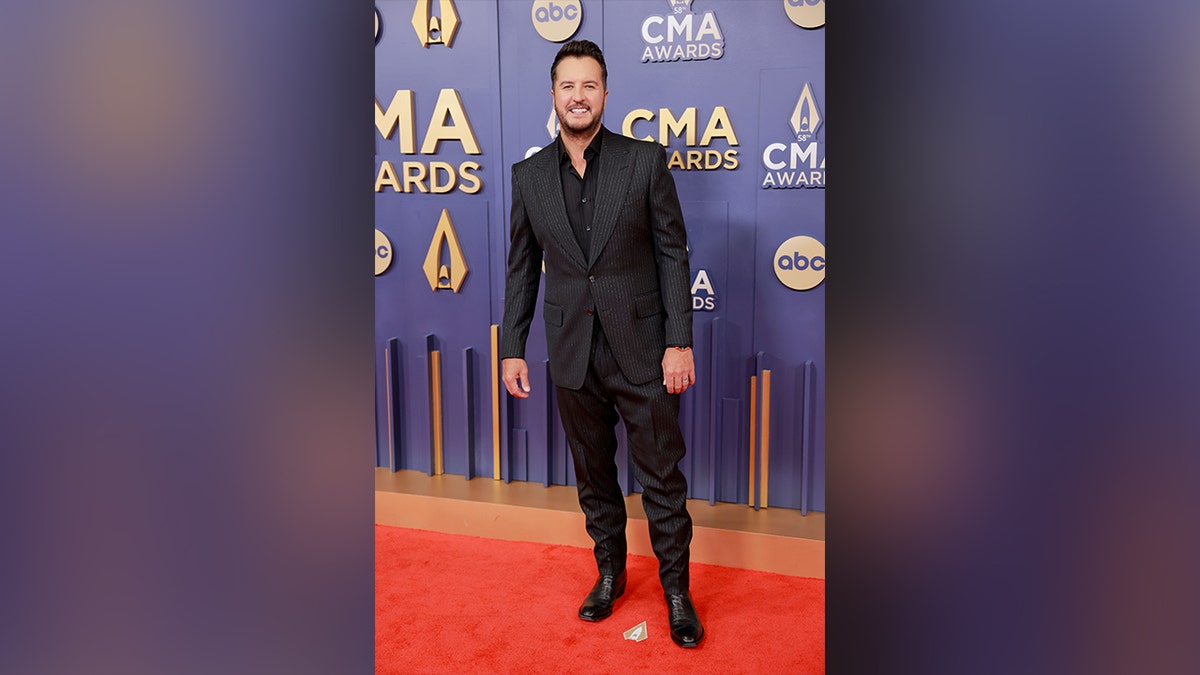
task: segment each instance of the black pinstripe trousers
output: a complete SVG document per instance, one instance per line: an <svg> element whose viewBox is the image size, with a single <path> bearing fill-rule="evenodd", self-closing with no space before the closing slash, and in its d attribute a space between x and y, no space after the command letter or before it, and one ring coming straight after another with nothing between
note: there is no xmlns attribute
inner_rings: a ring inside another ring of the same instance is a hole
<svg viewBox="0 0 1200 675"><path fill-rule="evenodd" d="M648 519L651 544L659 563L659 577L665 593L682 593L689 590L689 549L692 536L692 520L686 509L687 482L678 465L686 450L679 424L679 395L668 394L660 379L639 385L629 382L620 370L598 320L594 322L588 370L583 386L577 390L555 387L560 414L574 460L580 505L585 515L587 531L595 543L594 552L600 574L618 574L625 569L627 549L625 532L627 516L615 460L617 445L615 429L619 414L627 430L629 453L635 476L643 488L642 501Z"/></svg>

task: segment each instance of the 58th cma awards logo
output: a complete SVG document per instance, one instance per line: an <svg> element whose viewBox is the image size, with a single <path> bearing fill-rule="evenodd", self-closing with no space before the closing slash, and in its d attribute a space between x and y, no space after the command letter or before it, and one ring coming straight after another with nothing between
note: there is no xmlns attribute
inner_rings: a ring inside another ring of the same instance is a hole
<svg viewBox="0 0 1200 675"><path fill-rule="evenodd" d="M654 63L714 59L720 59L724 52L724 38L714 13L709 10L700 15L691 12L692 0L667 0L673 13L667 16L651 15L642 22L641 35L646 45L641 61Z"/></svg>
<svg viewBox="0 0 1200 675"><path fill-rule="evenodd" d="M825 161L823 144L817 142L816 135L823 122L820 110L814 97L811 84L806 82L789 120L790 126L796 137L790 144L770 143L763 151L762 162L767 171L761 187L765 189L776 188L825 188Z"/></svg>
<svg viewBox="0 0 1200 675"><path fill-rule="evenodd" d="M556 139L560 132L560 122L552 105L549 117L545 128L552 143ZM545 146L532 146L526 150L524 157L529 158L540 150Z"/></svg>

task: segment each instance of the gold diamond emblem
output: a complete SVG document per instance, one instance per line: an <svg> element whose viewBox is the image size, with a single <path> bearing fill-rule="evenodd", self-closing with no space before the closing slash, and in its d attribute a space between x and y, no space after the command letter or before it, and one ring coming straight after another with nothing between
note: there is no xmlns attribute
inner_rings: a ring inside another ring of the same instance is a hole
<svg viewBox="0 0 1200 675"><path fill-rule="evenodd" d="M427 48L431 44L443 44L450 47L460 22L453 0L438 0L439 4L440 16L431 16L431 5L434 0L417 0L412 19L412 24L423 47Z"/></svg>
<svg viewBox="0 0 1200 675"><path fill-rule="evenodd" d="M423 265L423 270L432 291L447 290L458 293L469 270L465 261L462 249L452 223L448 210L443 208Z"/></svg>
<svg viewBox="0 0 1200 675"><path fill-rule="evenodd" d="M820 112L817 108L810 84L806 83L790 119L791 127L798 140L804 141L814 134L822 121Z"/></svg>

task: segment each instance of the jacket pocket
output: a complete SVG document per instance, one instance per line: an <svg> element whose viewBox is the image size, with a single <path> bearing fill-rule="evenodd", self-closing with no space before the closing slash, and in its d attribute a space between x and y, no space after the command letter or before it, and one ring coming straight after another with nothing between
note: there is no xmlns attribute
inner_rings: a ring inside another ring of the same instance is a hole
<svg viewBox="0 0 1200 675"><path fill-rule="evenodd" d="M563 326L564 314L563 309L559 306L549 303L544 303L544 320L547 325L559 326Z"/></svg>
<svg viewBox="0 0 1200 675"><path fill-rule="evenodd" d="M636 297L634 300L635 309L637 317L641 318L655 315L663 312L663 308L661 298L661 294L658 290L653 292Z"/></svg>

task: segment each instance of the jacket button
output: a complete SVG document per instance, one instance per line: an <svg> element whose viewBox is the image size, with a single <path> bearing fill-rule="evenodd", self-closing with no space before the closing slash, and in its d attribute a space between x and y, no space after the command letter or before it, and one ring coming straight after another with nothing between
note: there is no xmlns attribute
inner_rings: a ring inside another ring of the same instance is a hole
<svg viewBox="0 0 1200 675"><path fill-rule="evenodd" d="M594 313L594 311L592 309L589 309L585 311L588 316L592 316Z"/></svg>
<svg viewBox="0 0 1200 675"><path fill-rule="evenodd" d="M595 282L595 278L594 275L589 275L589 281Z"/></svg>

